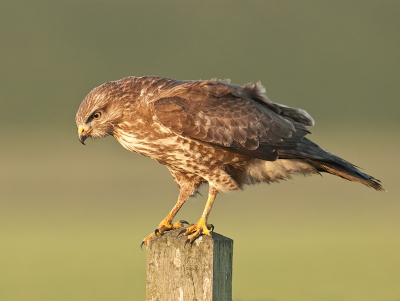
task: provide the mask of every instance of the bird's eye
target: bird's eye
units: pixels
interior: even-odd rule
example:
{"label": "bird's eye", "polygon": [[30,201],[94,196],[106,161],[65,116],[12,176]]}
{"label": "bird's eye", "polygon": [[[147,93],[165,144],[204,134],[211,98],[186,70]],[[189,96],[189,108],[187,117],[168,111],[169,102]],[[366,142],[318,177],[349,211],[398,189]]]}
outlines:
{"label": "bird's eye", "polygon": [[92,116],[94,120],[97,120],[101,118],[101,113],[99,112],[95,112],[95,114],[94,112]]}

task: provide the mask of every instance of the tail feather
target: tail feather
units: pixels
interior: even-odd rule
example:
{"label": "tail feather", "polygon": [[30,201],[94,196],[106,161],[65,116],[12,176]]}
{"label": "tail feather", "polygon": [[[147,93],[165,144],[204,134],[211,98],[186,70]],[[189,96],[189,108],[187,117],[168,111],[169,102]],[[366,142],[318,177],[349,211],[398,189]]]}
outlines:
{"label": "tail feather", "polygon": [[[340,163],[334,162],[325,162],[314,160],[307,160],[311,164],[320,172],[327,172],[331,174],[335,175],[350,181],[358,182],[367,186],[375,189],[379,191],[386,191],[382,186],[379,180],[369,175],[364,173],[359,170],[353,165],[343,160],[345,165]],[[335,159],[341,159],[335,156]]]}
{"label": "tail feather", "polygon": [[379,180],[369,175],[364,173],[357,168],[357,166],[322,149],[316,144],[305,137],[295,150],[286,150],[278,153],[280,158],[297,159],[303,159],[315,168],[319,172],[326,172],[340,177],[350,181],[358,182],[379,191],[386,191],[382,186]]}

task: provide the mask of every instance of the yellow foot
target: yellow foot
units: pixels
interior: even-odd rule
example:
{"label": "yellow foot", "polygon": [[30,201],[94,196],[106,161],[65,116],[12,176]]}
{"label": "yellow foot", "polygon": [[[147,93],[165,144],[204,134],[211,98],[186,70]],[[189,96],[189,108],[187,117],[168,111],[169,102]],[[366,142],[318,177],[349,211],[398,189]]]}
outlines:
{"label": "yellow foot", "polygon": [[201,219],[195,224],[190,226],[186,229],[182,229],[179,234],[178,237],[181,233],[185,236],[189,236],[187,240],[185,241],[185,245],[189,243],[190,244],[192,244],[196,239],[202,235],[204,235],[211,236],[211,232],[214,230],[214,226],[211,224],[207,224],[205,220],[206,219]]}
{"label": "yellow foot", "polygon": [[172,224],[172,223],[163,220],[159,225],[155,231],[143,239],[140,246],[142,248],[143,245],[147,245],[149,240],[154,237],[156,236],[160,236],[166,231],[172,230],[175,229],[183,228],[185,223],[186,224],[189,225],[189,223],[187,221],[183,220],[181,220]]}

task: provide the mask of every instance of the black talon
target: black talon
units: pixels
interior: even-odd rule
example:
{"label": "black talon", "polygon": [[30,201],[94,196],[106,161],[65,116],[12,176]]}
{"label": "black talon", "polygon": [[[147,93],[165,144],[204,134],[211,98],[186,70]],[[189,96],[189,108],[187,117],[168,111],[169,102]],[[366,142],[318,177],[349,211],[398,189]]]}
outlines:
{"label": "black talon", "polygon": [[142,241],[140,245],[141,250],[143,251],[142,246],[144,245],[144,241]]}
{"label": "black talon", "polygon": [[190,241],[189,237],[185,242],[184,245],[185,248],[186,246]]}
{"label": "black talon", "polygon": [[214,225],[212,224],[210,224],[211,232],[215,231],[214,230]]}
{"label": "black talon", "polygon": [[154,232],[156,236],[160,231],[158,228],[157,229],[156,228]]}
{"label": "black talon", "polygon": [[180,220],[180,223],[189,225],[189,223],[185,220]]}
{"label": "black talon", "polygon": [[177,237],[178,237],[185,232],[186,232],[186,229],[182,229],[178,234]]}

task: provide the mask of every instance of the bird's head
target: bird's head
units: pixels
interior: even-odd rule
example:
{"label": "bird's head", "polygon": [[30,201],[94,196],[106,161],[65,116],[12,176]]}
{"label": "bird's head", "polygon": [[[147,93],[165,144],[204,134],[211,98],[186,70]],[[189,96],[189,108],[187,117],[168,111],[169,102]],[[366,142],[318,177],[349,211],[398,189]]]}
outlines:
{"label": "bird's head", "polygon": [[78,129],[78,135],[79,141],[83,144],[88,137],[95,138],[101,138],[109,135],[113,135],[115,125],[121,120],[123,113],[123,105],[121,104],[122,94],[121,90],[117,82],[109,82],[93,89],[85,98],[82,102],[78,110],[75,118]]}

